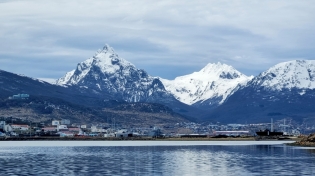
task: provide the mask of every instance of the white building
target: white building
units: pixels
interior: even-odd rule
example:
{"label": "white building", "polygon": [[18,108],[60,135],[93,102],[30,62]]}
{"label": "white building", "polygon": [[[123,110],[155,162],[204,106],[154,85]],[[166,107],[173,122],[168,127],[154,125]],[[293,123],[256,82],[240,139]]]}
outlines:
{"label": "white building", "polygon": [[60,125],[60,121],[58,120],[53,120],[52,122],[52,126],[56,126]]}
{"label": "white building", "polygon": [[12,132],[13,131],[13,127],[12,129],[11,125],[8,124],[4,126],[3,130],[6,132]]}
{"label": "white building", "polygon": [[57,127],[57,131],[68,131],[68,127],[65,125],[58,125]]}

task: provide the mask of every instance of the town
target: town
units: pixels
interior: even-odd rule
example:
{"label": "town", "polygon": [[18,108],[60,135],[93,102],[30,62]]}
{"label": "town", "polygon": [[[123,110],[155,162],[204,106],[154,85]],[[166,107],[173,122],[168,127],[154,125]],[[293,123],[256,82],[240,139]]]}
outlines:
{"label": "town", "polygon": [[[50,124],[44,123],[36,123],[12,117],[0,117],[0,136],[3,138],[12,138],[43,137],[58,137],[63,138],[86,137],[111,138],[165,138],[188,137],[192,138],[221,137],[246,137],[255,136],[257,131],[265,130],[270,128],[271,123],[247,124],[222,124],[218,123],[214,124],[208,123],[196,123],[192,122],[186,123],[177,123],[172,125],[160,127],[161,126],[136,127],[130,128],[117,124],[100,123],[98,124],[81,124],[73,123],[68,119],[60,119],[52,120]],[[284,135],[297,136],[304,134],[309,134],[315,131],[315,126],[311,126],[306,124],[299,125],[291,122],[289,120],[283,119],[274,122],[273,126],[275,131],[282,131]]]}

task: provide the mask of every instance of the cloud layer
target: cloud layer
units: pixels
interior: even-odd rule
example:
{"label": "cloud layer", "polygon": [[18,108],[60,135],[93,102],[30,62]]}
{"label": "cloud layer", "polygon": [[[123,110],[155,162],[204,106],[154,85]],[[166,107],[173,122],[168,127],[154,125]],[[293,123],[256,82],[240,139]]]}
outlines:
{"label": "cloud layer", "polygon": [[58,78],[67,72],[75,68],[76,64],[94,55],[94,53],[106,43],[112,46],[121,57],[133,63],[139,68],[146,69],[152,76],[159,76],[170,79],[199,70],[207,64],[219,61],[233,66],[247,75],[255,75],[275,64],[280,62],[297,59],[315,59],[315,3],[311,0],[295,1],[281,0],[277,1],[269,0],[264,1],[256,0],[247,1],[239,0],[202,0],[154,1],[134,0],[130,1],[118,0],[114,1],[60,0],[50,1],[34,0],[24,1],[1,1],[0,6],[0,69],[39,78]]}

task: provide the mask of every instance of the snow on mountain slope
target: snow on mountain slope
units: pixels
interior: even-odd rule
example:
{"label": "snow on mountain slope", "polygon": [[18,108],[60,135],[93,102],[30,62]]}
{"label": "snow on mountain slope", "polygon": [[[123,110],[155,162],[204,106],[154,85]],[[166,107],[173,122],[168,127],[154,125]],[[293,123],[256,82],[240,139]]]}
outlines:
{"label": "snow on mountain slope", "polygon": [[[78,64],[76,70],[73,70],[69,72],[63,77],[59,79],[58,79],[56,83],[60,85],[73,85],[78,83],[90,72],[93,67],[94,66],[99,67],[98,68],[102,73],[109,74],[113,74],[121,71],[121,68],[125,68],[127,69],[123,69],[124,73],[125,74],[129,74],[130,69],[127,68],[129,67],[135,70],[135,66],[129,62],[123,59],[118,57],[118,56],[115,52],[110,46],[106,44],[103,48],[102,50],[98,50],[96,54],[92,57]],[[97,78],[97,75],[93,75],[96,76]]]}
{"label": "snow on mountain slope", "polygon": [[315,60],[295,60],[292,61],[280,63],[263,72],[252,80],[250,84],[256,87],[261,86],[272,90],[293,89],[291,88],[304,89],[315,89]]}
{"label": "snow on mountain slope", "polygon": [[109,94],[118,99],[122,99],[128,102],[135,102],[144,101],[149,98],[152,94],[156,94],[161,93],[169,94],[164,88],[161,82],[156,78],[149,76],[144,70],[138,69],[131,63],[119,57],[115,52],[109,45],[105,45],[102,50],[97,51],[97,53],[92,57],[78,64],[76,69],[69,72],[63,77],[57,80],[55,84],[66,86],[78,86],[85,89],[93,90],[94,93],[102,95],[103,93]]}
{"label": "snow on mountain slope", "polygon": [[[160,78],[166,89],[174,95],[177,99],[186,104],[191,105],[198,103],[202,103],[209,99],[208,104],[221,104],[225,101],[228,96],[238,89],[240,85],[245,85],[253,77],[248,77],[235,69],[233,67],[219,62],[215,64],[209,64],[198,72],[193,73],[188,75],[178,77],[173,80],[168,80]],[[215,99],[215,102],[211,102],[211,99]]]}

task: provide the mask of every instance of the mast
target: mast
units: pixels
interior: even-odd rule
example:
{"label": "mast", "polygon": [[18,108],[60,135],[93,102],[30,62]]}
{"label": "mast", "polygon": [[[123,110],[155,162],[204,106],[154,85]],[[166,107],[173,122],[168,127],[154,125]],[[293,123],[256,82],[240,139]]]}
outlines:
{"label": "mast", "polygon": [[271,118],[271,132],[273,132],[274,131],[273,126],[273,118]]}

